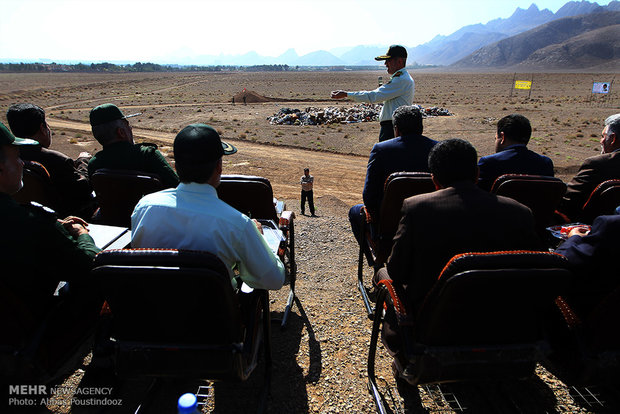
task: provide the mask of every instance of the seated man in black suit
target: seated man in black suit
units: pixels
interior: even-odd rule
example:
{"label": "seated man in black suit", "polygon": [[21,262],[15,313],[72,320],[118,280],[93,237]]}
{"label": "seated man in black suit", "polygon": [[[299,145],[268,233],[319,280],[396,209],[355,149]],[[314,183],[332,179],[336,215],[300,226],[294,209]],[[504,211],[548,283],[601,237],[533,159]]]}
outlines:
{"label": "seated man in black suit", "polygon": [[381,202],[383,198],[385,181],[392,173],[401,171],[416,172],[428,172],[428,155],[431,149],[437,142],[422,135],[423,131],[422,115],[418,108],[411,106],[401,106],[394,111],[393,116],[394,129],[396,137],[376,144],[372,148],[369,158],[366,177],[363,192],[363,198],[364,204],[358,204],[352,207],[349,212],[349,218],[353,232],[357,240],[361,245],[360,232],[364,218],[361,214],[361,209],[364,205],[372,218],[378,218]]}
{"label": "seated man in black suit", "polygon": [[567,190],[563,199],[558,207],[558,211],[564,215],[568,221],[575,222],[584,220],[581,215],[583,206],[592,192],[598,185],[604,181],[612,179],[620,179],[620,144],[620,114],[615,114],[606,119],[600,142],[601,146],[601,154],[599,155],[587,158],[580,167],[578,172],[567,185]]}
{"label": "seated man in black suit", "polygon": [[503,174],[526,174],[550,176],[554,175],[553,163],[551,159],[528,149],[527,145],[530,139],[532,130],[529,120],[524,116],[517,114],[511,114],[500,119],[497,124],[497,131],[495,139],[495,154],[481,157],[478,163],[480,174],[478,184],[482,189],[490,191],[495,180]]}
{"label": "seated man in black suit", "polygon": [[87,167],[91,155],[86,152],[80,153],[78,158],[74,160],[60,152],[48,149],[52,142],[52,134],[45,117],[45,111],[37,105],[26,103],[11,105],[7,112],[7,119],[12,132],[17,136],[31,139],[38,141],[39,145],[20,147],[20,157],[24,160],[37,162],[43,165],[49,173],[51,181],[59,193],[61,202],[58,213],[60,215],[76,215],[82,217],[90,217],[96,209],[96,203],[92,193],[92,189],[88,180]]}
{"label": "seated man in black suit", "polygon": [[[390,257],[385,268],[380,269],[375,276],[375,283],[382,279],[392,279],[395,285],[403,288],[408,305],[415,312],[437,279],[442,269],[453,256],[460,253],[511,250],[539,250],[543,248],[536,232],[532,213],[528,208],[512,199],[492,194],[479,188],[476,184],[478,173],[476,150],[470,143],[461,139],[448,139],[437,144],[430,152],[428,163],[437,191],[407,198],[403,203],[401,218]],[[396,356],[398,369],[398,352],[401,342],[387,316],[383,331],[385,342],[391,354]]]}

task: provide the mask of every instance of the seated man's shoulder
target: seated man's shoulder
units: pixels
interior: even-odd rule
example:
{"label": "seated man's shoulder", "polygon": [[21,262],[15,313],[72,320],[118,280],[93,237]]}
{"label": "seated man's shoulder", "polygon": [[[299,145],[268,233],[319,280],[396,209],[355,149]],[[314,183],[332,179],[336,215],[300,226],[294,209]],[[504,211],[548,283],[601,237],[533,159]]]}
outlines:
{"label": "seated man's shoulder", "polygon": [[610,164],[616,164],[616,163],[620,164],[620,152],[615,152],[611,153],[600,154],[586,158],[581,166],[600,166]]}
{"label": "seated man's shoulder", "polygon": [[23,228],[40,229],[43,224],[52,224],[56,222],[57,216],[54,210],[35,202],[31,202],[27,204],[21,205],[12,212],[11,215],[12,224],[20,223]]}

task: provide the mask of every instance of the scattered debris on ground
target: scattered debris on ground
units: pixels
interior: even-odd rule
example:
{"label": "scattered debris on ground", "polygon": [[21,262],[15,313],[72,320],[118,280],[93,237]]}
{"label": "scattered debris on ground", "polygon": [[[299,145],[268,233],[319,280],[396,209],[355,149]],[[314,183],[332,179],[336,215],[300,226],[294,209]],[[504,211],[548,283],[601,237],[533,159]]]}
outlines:
{"label": "scattered debris on ground", "polygon": [[[272,125],[313,125],[332,124],[336,123],[343,124],[377,121],[383,104],[357,104],[350,108],[334,107],[319,108],[315,107],[308,107],[303,110],[283,107],[274,115],[267,118]],[[419,108],[424,117],[447,116],[453,115],[447,109],[436,107],[423,108],[421,105],[413,105]]]}

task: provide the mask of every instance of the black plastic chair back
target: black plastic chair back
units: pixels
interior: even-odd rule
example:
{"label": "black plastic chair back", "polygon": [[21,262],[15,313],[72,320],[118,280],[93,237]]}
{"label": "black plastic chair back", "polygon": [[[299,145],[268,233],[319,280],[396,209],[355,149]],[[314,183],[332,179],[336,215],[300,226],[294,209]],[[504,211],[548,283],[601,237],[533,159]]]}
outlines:
{"label": "black plastic chair back", "polygon": [[33,201],[57,211],[60,206],[60,201],[58,193],[55,187],[51,181],[50,176],[46,168],[41,164],[35,161],[25,161],[23,172],[23,186],[13,197],[19,204],[28,204]]}
{"label": "black plastic chair back", "polygon": [[218,197],[239,211],[251,218],[256,219],[274,220],[277,224],[278,220],[277,213],[273,201],[273,191],[269,180],[263,177],[239,175],[222,175],[220,183],[217,189]]}
{"label": "black plastic chair back", "polygon": [[255,332],[254,327],[246,327],[241,312],[237,295],[234,291],[227,268],[217,256],[207,252],[158,249],[105,250],[97,256],[92,274],[101,289],[113,315],[113,333],[117,347],[117,370],[123,376],[187,377],[216,380],[223,379],[246,379],[256,366],[258,349],[246,340],[246,333]]}
{"label": "black plastic chair back", "polygon": [[511,198],[530,208],[533,214],[537,228],[541,231],[552,224],[554,213],[566,191],[566,184],[558,178],[549,176],[514,174],[505,174],[496,179],[491,189],[492,193]]}
{"label": "black plastic chair back", "polygon": [[387,179],[385,185],[384,196],[381,204],[380,215],[377,226],[377,233],[375,249],[376,263],[384,263],[391,252],[392,244],[392,240],[397,230],[401,216],[401,212],[403,201],[407,198],[416,195],[431,192],[435,190],[435,186],[432,181],[430,173],[422,172],[397,172],[390,175]]}
{"label": "black plastic chair back", "polygon": [[601,215],[609,215],[614,214],[617,207],[620,206],[620,179],[613,179],[602,182],[595,188],[586,202],[583,207],[582,211],[583,220],[588,223],[592,223],[595,218]]}
{"label": "black plastic chair back", "polygon": [[131,215],[137,203],[143,196],[163,189],[164,187],[157,175],[137,171],[125,170],[101,169],[94,172],[90,180],[95,193],[99,207],[99,213],[96,221],[102,224],[126,227],[131,227]]}

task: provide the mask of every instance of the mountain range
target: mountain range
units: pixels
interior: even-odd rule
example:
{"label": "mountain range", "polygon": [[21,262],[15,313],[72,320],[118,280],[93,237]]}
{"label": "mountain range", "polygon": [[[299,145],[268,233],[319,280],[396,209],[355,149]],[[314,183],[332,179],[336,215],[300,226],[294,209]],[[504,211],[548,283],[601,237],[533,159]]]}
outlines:
{"label": "mountain range", "polygon": [[611,68],[613,61],[617,70],[620,66],[620,11],[608,11],[561,18],[516,35],[485,46],[453,64],[457,68],[499,68],[510,67],[560,69],[579,69],[602,66]]}
{"label": "mountain range", "polygon": [[[540,10],[534,3],[527,9],[517,8],[510,17],[494,19],[488,22],[465,26],[447,36],[438,35],[429,42],[415,46],[407,46],[409,54],[408,64],[451,66],[456,68],[475,67],[487,68],[494,67],[508,67],[516,65],[550,67],[567,67],[565,63],[569,61],[574,68],[597,65],[606,65],[613,69],[614,64],[608,62],[618,56],[616,49],[620,33],[616,20],[618,16],[610,12],[620,12],[620,1],[615,0],[603,7],[594,2],[584,0],[568,2],[555,13],[547,9]],[[262,56],[253,51],[242,55],[193,55],[187,51],[179,51],[172,56],[159,58],[163,62],[172,62],[182,65],[239,65],[243,66],[281,64],[292,66],[377,66],[373,57],[384,53],[388,45],[369,46],[361,45],[349,48],[340,48],[329,51],[321,50],[299,56],[293,48],[277,57]],[[611,54],[595,57],[597,51],[608,50]],[[605,17],[587,17],[583,15],[601,15],[605,13]]]}

